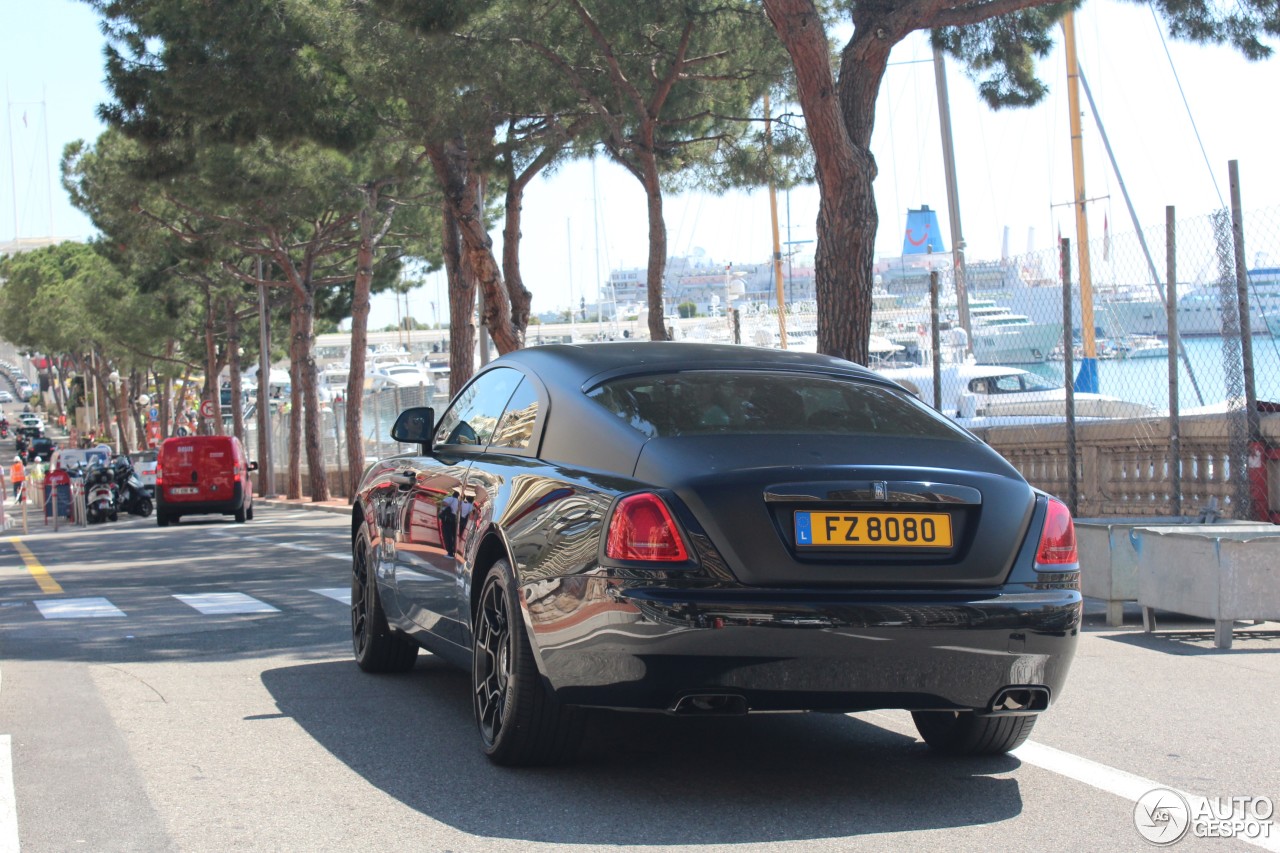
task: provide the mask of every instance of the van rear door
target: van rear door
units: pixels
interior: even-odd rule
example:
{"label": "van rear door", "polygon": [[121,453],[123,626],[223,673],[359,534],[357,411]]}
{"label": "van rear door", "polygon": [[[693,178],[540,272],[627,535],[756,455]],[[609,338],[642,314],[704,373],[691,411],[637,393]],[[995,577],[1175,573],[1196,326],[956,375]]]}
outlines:
{"label": "van rear door", "polygon": [[234,451],[230,440],[212,441],[207,437],[192,437],[191,440],[177,439],[166,443],[160,466],[163,473],[164,499],[175,502],[201,502],[232,499],[234,495]]}

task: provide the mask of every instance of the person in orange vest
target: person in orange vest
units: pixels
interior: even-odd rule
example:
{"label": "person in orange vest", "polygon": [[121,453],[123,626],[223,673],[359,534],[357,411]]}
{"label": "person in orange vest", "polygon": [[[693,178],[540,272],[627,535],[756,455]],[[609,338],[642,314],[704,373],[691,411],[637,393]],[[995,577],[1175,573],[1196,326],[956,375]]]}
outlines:
{"label": "person in orange vest", "polygon": [[26,476],[25,467],[20,456],[15,456],[10,471],[10,479],[13,489],[15,502],[19,499]]}

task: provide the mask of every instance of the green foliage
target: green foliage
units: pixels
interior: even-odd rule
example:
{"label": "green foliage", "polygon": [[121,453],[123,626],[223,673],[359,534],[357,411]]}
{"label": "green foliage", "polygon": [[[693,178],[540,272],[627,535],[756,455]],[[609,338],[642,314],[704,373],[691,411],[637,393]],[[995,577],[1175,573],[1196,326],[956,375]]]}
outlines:
{"label": "green foliage", "polygon": [[694,302],[686,301],[677,305],[677,312],[681,319],[691,319],[697,316],[697,308]]}

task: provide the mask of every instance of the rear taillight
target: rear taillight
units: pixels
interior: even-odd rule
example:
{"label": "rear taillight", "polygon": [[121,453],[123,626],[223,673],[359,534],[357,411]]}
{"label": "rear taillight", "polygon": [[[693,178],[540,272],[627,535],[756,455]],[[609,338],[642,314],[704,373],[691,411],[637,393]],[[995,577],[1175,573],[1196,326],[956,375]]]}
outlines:
{"label": "rear taillight", "polygon": [[1036,558],[1036,566],[1073,564],[1078,562],[1078,557],[1074,527],[1070,511],[1060,500],[1049,498]]}
{"label": "rear taillight", "polygon": [[241,481],[242,477],[242,470],[240,464],[233,465],[233,482],[237,483]]}
{"label": "rear taillight", "polygon": [[665,503],[656,494],[640,493],[623,498],[615,508],[608,531],[605,553],[610,559],[669,562],[683,562],[689,559],[683,540]]}
{"label": "rear taillight", "polygon": [[155,483],[157,487],[161,486],[163,483],[163,476],[161,467],[158,464],[155,469]]}

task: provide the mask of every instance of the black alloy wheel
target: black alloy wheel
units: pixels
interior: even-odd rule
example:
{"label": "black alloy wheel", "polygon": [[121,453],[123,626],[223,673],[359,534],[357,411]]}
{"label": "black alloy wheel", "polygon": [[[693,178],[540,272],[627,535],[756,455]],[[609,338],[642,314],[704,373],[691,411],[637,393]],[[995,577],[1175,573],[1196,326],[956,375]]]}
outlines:
{"label": "black alloy wheel", "polygon": [[1019,716],[979,716],[972,712],[938,711],[913,711],[912,716],[918,731],[928,746],[937,751],[953,755],[984,756],[1003,754],[1015,749],[1027,740],[1038,717],[1034,714]]}
{"label": "black alloy wheel", "polygon": [[418,645],[408,636],[392,630],[388,624],[378,596],[376,578],[372,570],[371,548],[366,533],[361,531],[353,545],[351,596],[351,613],[353,653],[358,666],[364,671],[379,673],[408,671],[414,666],[418,651]]}
{"label": "black alloy wheel", "polygon": [[576,753],[583,731],[583,710],[560,704],[542,685],[520,617],[520,610],[511,570],[506,561],[497,561],[485,576],[474,621],[473,676],[473,706],[484,752],[495,764],[511,766],[551,765],[570,761]]}

